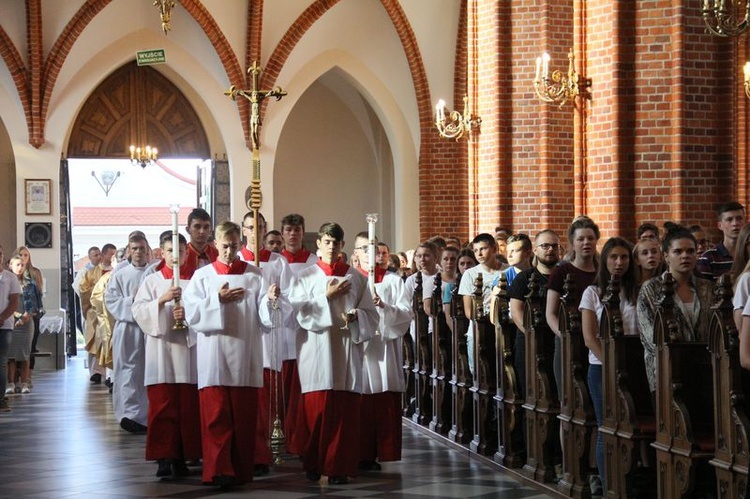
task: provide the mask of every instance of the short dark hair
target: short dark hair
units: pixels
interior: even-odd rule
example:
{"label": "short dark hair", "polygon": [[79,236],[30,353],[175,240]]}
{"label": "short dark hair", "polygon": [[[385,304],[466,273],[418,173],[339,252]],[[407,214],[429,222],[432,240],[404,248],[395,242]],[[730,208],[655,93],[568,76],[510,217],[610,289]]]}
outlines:
{"label": "short dark hair", "polygon": [[658,227],[654,223],[648,222],[643,222],[637,229],[637,238],[640,239],[642,235],[646,232],[650,231],[654,232],[657,236],[658,239],[660,232]]}
{"label": "short dark hair", "polygon": [[390,249],[388,245],[386,243],[382,242],[377,242],[377,246],[380,247],[385,247],[388,252],[390,253]]}
{"label": "short dark hair", "polygon": [[93,246],[88,249],[87,254],[92,253],[90,252],[97,250],[95,251],[100,251],[99,247],[95,246]]}
{"label": "short dark hair", "polygon": [[507,240],[506,243],[509,244],[516,242],[522,242],[522,247],[521,245],[522,250],[527,250],[527,251],[532,249],[532,244],[530,239],[528,235],[524,233],[512,234]]}
{"label": "short dark hair", "polygon": [[110,250],[114,250],[116,251],[117,249],[115,245],[110,243],[108,243],[104,245],[101,250],[102,253],[105,253]]}
{"label": "short dark hair", "polygon": [[720,204],[717,208],[716,211],[718,219],[721,219],[723,214],[730,211],[744,211],[744,206],[736,201],[731,201]]}
{"label": "short dark hair", "polygon": [[[249,218],[253,219],[254,221],[254,214],[255,214],[254,210],[249,210],[243,217],[243,222]],[[258,217],[260,221],[261,219],[263,223],[267,225],[267,222],[262,212],[258,212]]]}
{"label": "short dark hair", "polygon": [[148,241],[146,237],[141,233],[133,233],[129,236],[128,241],[128,245],[132,243],[136,243],[143,242],[147,245],[148,245]]}
{"label": "short dark hair", "polygon": [[472,241],[472,245],[477,244],[481,242],[486,242],[490,246],[495,247],[497,244],[494,236],[488,233],[479,233]]}
{"label": "short dark hair", "polygon": [[294,213],[286,216],[282,218],[281,223],[281,228],[287,225],[294,226],[301,226],[304,232],[305,224],[305,220],[303,216],[299,214]]}
{"label": "short dark hair", "polygon": [[[159,239],[159,245],[162,249],[165,243],[173,241],[173,232],[170,230],[166,230],[160,234]],[[187,246],[187,240],[182,234],[178,234],[179,244]]]}
{"label": "short dark hair", "polygon": [[194,208],[190,213],[187,218],[187,222],[188,228],[194,220],[207,221],[211,222],[212,221],[211,217],[207,211],[201,208]]}
{"label": "short dark hair", "polygon": [[277,230],[271,230],[266,233],[264,237],[264,240],[270,235],[278,236],[281,237],[281,233]]}
{"label": "short dark hair", "polygon": [[344,241],[344,232],[342,227],[338,224],[334,222],[328,222],[321,225],[319,230],[317,239],[320,240],[325,236],[328,236],[332,238],[337,241]]}
{"label": "short dark hair", "polygon": [[691,225],[689,228],[689,231],[694,234],[696,232],[703,231],[705,232],[704,228],[700,225],[696,224],[695,225]]}

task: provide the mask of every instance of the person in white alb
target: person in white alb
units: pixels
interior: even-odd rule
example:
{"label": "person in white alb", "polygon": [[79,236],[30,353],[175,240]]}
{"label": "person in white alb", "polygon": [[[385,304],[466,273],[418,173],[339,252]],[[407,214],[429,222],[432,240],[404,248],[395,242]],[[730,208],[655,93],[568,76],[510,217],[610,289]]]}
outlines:
{"label": "person in white alb", "polygon": [[276,285],[265,286],[261,270],[237,258],[241,243],[240,226],[226,220],[216,227],[216,242],[218,257],[213,263],[197,270],[182,295],[186,312],[186,320],[197,332],[197,358],[203,464],[203,482],[226,488],[252,480],[254,473],[254,463],[257,408],[257,391],[263,384],[263,356],[259,307],[270,307],[280,294]]}
{"label": "person in white alb", "polygon": [[302,269],[290,294],[290,300],[297,314],[297,320],[305,332],[297,335],[297,356],[306,426],[309,437],[302,453],[303,466],[309,480],[318,481],[322,475],[327,475],[330,484],[346,484],[349,476],[356,476],[359,453],[359,416],[362,387],[362,368],[363,342],[371,338],[378,325],[379,317],[365,279],[360,272],[350,267],[339,258],[344,244],[344,231],[337,223],[327,223],[322,225],[318,233],[317,245],[321,256],[318,264]]}
{"label": "person in white alb", "polygon": [[191,274],[185,263],[186,238],[179,234],[179,287],[174,287],[172,231],[165,231],[160,236],[160,246],[163,256],[154,273],[145,277],[132,306],[133,316],[145,334],[145,381],[149,403],[146,445],[146,459],[158,462],[157,477],[177,476],[182,477],[189,475],[185,460],[198,460],[201,456],[199,408],[197,382],[196,333],[186,325],[184,329],[173,329],[177,320],[184,322],[185,312],[183,305],[176,306],[175,300],[181,299],[181,290],[188,284]]}
{"label": "person in white alb", "polygon": [[[405,381],[403,373],[403,354],[402,337],[408,333],[412,315],[410,299],[407,295],[401,278],[395,272],[388,272],[380,265],[376,265],[374,276],[375,294],[373,298],[379,314],[378,328],[371,339],[364,344],[363,381],[363,392],[361,406],[361,420],[359,470],[381,470],[380,462],[401,460],[402,434],[402,395],[405,390]],[[365,277],[369,277],[370,262],[369,255],[369,237],[367,232],[361,232],[356,236],[354,253],[360,262],[359,270]]]}

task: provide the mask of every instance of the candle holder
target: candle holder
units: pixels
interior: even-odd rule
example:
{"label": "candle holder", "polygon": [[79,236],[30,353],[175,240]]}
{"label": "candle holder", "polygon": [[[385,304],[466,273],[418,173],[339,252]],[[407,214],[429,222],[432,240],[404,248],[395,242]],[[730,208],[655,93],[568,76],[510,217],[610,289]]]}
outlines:
{"label": "candle holder", "polygon": [[703,0],[702,15],[708,32],[721,37],[735,37],[741,35],[747,29],[750,18],[750,0]]}
{"label": "candle holder", "polygon": [[[172,216],[172,256],[173,284],[174,287],[180,287],[180,256],[178,220],[178,214],[180,209],[179,204],[171,204],[169,210]],[[173,322],[172,331],[182,331],[187,330],[188,327],[184,320],[176,320]],[[174,302],[175,307],[180,306],[180,299],[175,299]]]}
{"label": "candle holder", "polygon": [[[579,85],[580,75],[576,72],[574,67],[575,59],[574,53],[571,49],[568,55],[569,63],[567,75],[558,70],[553,71],[551,75],[549,73],[549,63],[551,59],[548,53],[544,52],[542,56],[536,59],[536,75],[533,83],[535,91],[539,99],[545,102],[556,103],[561,108],[569,101],[573,101],[580,93],[580,89]],[[584,86],[589,86],[588,80],[583,79]]]}
{"label": "candle holder", "polygon": [[464,134],[480,127],[482,122],[481,118],[469,113],[468,96],[464,96],[463,100],[464,104],[463,115],[457,111],[449,111],[446,118],[445,101],[441,99],[436,106],[436,126],[441,137],[458,141]]}

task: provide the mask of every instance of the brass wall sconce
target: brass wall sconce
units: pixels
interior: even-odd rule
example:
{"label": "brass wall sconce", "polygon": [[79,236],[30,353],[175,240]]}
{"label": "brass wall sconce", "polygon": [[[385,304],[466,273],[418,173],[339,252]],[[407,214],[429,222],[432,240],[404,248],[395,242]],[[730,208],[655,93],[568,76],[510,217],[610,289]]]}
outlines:
{"label": "brass wall sconce", "polygon": [[[739,36],[747,29],[750,16],[750,0],[703,0],[702,15],[708,31],[717,36],[728,37]],[[744,9],[744,15],[741,14]]]}
{"label": "brass wall sconce", "polygon": [[455,139],[457,142],[466,132],[471,133],[472,129],[480,128],[482,119],[469,113],[468,96],[464,96],[464,109],[462,114],[457,111],[448,111],[448,119],[446,119],[445,100],[439,100],[436,107],[436,119],[435,123],[441,137],[448,139]]}
{"label": "brass wall sconce", "polygon": [[[568,53],[569,65],[567,75],[558,70],[553,71],[551,76],[549,72],[549,64],[551,59],[548,53],[544,52],[542,56],[536,59],[536,75],[534,81],[534,89],[539,99],[545,102],[556,103],[561,108],[569,101],[573,101],[580,93],[579,82],[581,78],[574,68],[575,57],[572,50]],[[590,85],[589,81],[584,78],[583,82],[586,87]]]}

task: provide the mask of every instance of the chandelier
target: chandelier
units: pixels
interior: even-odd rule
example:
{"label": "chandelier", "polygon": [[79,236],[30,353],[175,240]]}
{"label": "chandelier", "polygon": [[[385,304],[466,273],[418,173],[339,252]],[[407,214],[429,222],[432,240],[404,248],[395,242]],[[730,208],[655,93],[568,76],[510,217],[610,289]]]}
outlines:
{"label": "chandelier", "polygon": [[147,145],[144,147],[137,147],[134,145],[130,145],[130,157],[132,165],[137,165],[143,168],[151,164],[154,164],[157,159],[157,148]]}
{"label": "chandelier", "polygon": [[161,26],[165,36],[171,29],[170,23],[172,10],[175,6],[175,0],[155,0],[152,6],[156,6],[160,12]]}

